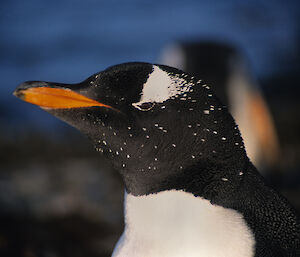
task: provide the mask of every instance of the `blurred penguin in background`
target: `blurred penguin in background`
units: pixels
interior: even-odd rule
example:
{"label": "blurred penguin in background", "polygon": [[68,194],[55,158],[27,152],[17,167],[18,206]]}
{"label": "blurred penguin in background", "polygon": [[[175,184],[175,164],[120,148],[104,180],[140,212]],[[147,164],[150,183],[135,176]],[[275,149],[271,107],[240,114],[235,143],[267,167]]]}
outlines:
{"label": "blurred penguin in background", "polygon": [[251,73],[246,60],[239,50],[232,46],[224,43],[211,42],[207,41],[192,41],[190,42],[180,43],[167,46],[162,53],[160,63],[175,67],[196,76],[204,82],[209,85],[219,98],[229,109],[236,121],[240,129],[245,145],[247,153],[254,165],[266,175],[276,167],[278,163],[280,150],[276,131],[274,127],[271,115],[258,84],[254,77]]}

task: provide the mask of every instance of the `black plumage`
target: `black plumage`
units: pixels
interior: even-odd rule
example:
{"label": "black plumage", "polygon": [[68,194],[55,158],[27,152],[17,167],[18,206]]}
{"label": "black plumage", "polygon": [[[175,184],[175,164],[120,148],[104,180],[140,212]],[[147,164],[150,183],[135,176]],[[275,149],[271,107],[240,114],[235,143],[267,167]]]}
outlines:
{"label": "black plumage", "polygon": [[[16,91],[16,95],[22,97],[28,88],[37,87],[45,87],[67,89],[111,107],[109,108],[100,108],[96,106],[81,108],[46,108],[45,110],[79,129],[93,141],[95,148],[106,156],[122,176],[127,192],[136,196],[151,194],[166,190],[182,190],[207,199],[213,204],[236,210],[242,214],[255,236],[255,245],[256,257],[269,257],[300,256],[300,220],[295,211],[284,198],[267,185],[247,157],[239,131],[232,117],[224,106],[205,83],[176,69],[165,66],[142,63],[127,63],[112,67],[91,77],[80,83],[71,85],[43,82],[28,82],[21,85]],[[142,102],[137,106],[141,98],[145,84],[156,66],[174,82],[166,87],[171,96],[163,101]],[[171,87],[186,88],[174,94]]]}

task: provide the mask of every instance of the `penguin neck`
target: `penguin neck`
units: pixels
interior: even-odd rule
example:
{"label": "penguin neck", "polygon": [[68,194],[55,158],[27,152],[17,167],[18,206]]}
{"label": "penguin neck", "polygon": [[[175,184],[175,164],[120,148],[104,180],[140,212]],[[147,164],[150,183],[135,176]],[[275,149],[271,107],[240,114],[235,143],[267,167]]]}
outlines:
{"label": "penguin neck", "polygon": [[195,196],[199,196],[212,202],[222,206],[225,205],[226,201],[230,201],[238,188],[245,175],[250,169],[249,167],[253,166],[247,157],[243,156],[237,160],[229,160],[216,163],[208,160],[200,160],[188,168],[181,170],[175,170],[169,169],[164,172],[159,170],[155,173],[149,173],[143,174],[135,173],[135,176],[123,176],[123,178],[127,192],[135,196],[142,196],[157,193],[162,191],[181,190],[191,193]]}

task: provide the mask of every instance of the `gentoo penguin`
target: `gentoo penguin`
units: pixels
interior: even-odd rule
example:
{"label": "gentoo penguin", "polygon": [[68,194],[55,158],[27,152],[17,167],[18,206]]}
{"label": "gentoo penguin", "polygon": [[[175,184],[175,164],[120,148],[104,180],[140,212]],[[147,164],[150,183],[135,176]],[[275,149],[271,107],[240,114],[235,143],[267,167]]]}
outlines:
{"label": "gentoo penguin", "polygon": [[126,189],[125,200],[125,229],[113,253],[113,257],[285,257],[300,256],[300,220],[292,206],[264,181],[247,157],[239,130],[232,117],[207,84],[179,70],[167,66],[144,63],[126,63],[111,67],[90,77],[79,84],[67,84],[33,81],[23,83],[13,92],[16,96],[27,102],[38,105],[43,109],[75,127],[91,139],[96,149],[107,157],[122,177]]}
{"label": "gentoo penguin", "polygon": [[225,42],[218,42],[199,40],[179,42],[166,46],[162,52],[161,57],[161,63],[170,66],[177,68],[200,78],[210,85],[217,96],[229,109],[237,123],[241,132],[244,142],[248,157],[261,172],[267,173],[273,170],[279,164],[280,158],[280,149],[277,134],[270,111],[257,81],[254,77],[250,70],[248,62],[239,49]]}

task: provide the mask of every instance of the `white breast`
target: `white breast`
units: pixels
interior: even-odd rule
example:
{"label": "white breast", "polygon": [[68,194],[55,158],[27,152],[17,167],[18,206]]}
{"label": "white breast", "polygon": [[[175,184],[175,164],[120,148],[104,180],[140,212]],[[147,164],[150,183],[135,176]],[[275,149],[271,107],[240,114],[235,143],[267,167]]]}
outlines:
{"label": "white breast", "polygon": [[113,253],[113,257],[250,257],[254,256],[254,237],[247,225],[241,214],[234,210],[212,205],[209,201],[185,192],[172,190],[146,196],[135,197],[129,194],[125,197],[125,229]]}

